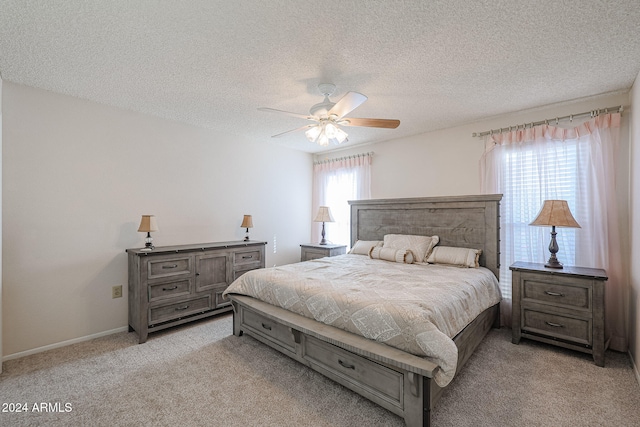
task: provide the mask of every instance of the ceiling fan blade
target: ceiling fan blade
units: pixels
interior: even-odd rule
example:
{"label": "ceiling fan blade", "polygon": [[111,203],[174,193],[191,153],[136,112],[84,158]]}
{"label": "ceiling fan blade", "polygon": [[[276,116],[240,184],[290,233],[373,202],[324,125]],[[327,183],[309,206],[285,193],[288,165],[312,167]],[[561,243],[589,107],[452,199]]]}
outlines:
{"label": "ceiling fan blade", "polygon": [[368,99],[365,95],[355,92],[348,92],[329,110],[328,115],[336,115],[338,119],[343,117],[352,111],[363,103]]}
{"label": "ceiling fan blade", "polygon": [[316,120],[316,118],[312,116],[294,113],[281,110],[270,108],[260,107],[262,108],[258,108],[259,111],[270,112],[272,112],[284,114],[291,116],[305,119],[310,120]]}
{"label": "ceiling fan blade", "polygon": [[283,132],[279,134],[273,135],[272,138],[275,138],[283,136],[289,133],[307,129],[317,125],[313,124],[309,124],[298,128]]}
{"label": "ceiling fan blade", "polygon": [[349,126],[375,127],[380,128],[385,128],[394,129],[398,127],[400,123],[400,120],[390,119],[383,119],[361,118],[343,118],[339,123],[340,125]]}

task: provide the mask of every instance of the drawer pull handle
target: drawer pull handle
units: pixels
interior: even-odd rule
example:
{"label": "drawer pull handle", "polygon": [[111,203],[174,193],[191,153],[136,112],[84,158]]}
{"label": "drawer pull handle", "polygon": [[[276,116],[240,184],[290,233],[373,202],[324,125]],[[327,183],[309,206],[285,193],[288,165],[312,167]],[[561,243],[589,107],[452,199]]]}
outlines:
{"label": "drawer pull handle", "polygon": [[253,255],[248,255],[246,256],[242,256],[242,259],[249,259],[253,258]]}
{"label": "drawer pull handle", "polygon": [[347,369],[350,369],[355,370],[355,365],[349,364],[339,359],[338,362],[341,366]]}
{"label": "drawer pull handle", "polygon": [[550,296],[556,296],[563,297],[564,295],[564,294],[556,292],[549,291],[545,291],[545,295],[546,294]]}
{"label": "drawer pull handle", "polygon": [[268,325],[264,324],[266,323],[261,323],[262,327],[267,330],[272,330],[272,327]]}
{"label": "drawer pull handle", "polygon": [[171,269],[176,268],[179,266],[176,264],[172,264],[174,265],[163,265],[162,268],[165,269]]}
{"label": "drawer pull handle", "polygon": [[552,327],[564,327],[564,325],[556,323],[545,321],[546,324]]}
{"label": "drawer pull handle", "polygon": [[189,308],[189,305],[184,305],[186,306],[180,307],[175,308],[175,311],[183,311]]}
{"label": "drawer pull handle", "polygon": [[174,290],[178,288],[178,286],[172,286],[174,287],[166,288],[162,288],[163,291],[170,291]]}

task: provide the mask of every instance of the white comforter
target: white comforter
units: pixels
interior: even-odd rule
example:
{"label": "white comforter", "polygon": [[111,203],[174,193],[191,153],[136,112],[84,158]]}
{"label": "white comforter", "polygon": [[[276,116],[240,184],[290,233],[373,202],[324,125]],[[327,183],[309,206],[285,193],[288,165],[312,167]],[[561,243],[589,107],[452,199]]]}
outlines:
{"label": "white comforter", "polygon": [[434,373],[434,379],[439,386],[446,386],[455,374],[458,354],[453,338],[483,311],[499,302],[501,298],[497,279],[490,270],[483,268],[463,268],[439,265],[405,264],[371,259],[366,256],[348,254],[278,267],[249,271],[239,278],[224,292],[246,295],[330,325],[386,344],[416,355],[425,357],[439,365],[440,369]]}

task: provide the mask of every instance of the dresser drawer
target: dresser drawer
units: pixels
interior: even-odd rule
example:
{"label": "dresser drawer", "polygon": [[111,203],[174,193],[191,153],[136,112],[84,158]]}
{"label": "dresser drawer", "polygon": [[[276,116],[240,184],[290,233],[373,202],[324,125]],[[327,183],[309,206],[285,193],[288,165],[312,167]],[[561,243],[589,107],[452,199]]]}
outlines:
{"label": "dresser drawer", "polygon": [[573,286],[565,284],[555,283],[550,283],[534,279],[527,279],[526,276],[523,280],[523,301],[530,300],[568,308],[577,308],[587,310],[591,310],[591,288],[582,286]]}
{"label": "dresser drawer", "polygon": [[185,300],[176,303],[154,307],[149,309],[149,323],[151,324],[158,323],[206,311],[212,308],[211,305],[211,295]]}
{"label": "dresser drawer", "polygon": [[231,304],[231,300],[227,296],[223,296],[224,291],[226,290],[226,286],[224,287],[219,289],[214,292],[215,300],[214,304],[215,308],[218,308],[227,306]]}
{"label": "dresser drawer", "polygon": [[170,255],[172,256],[155,256],[147,261],[147,279],[150,280],[161,279],[180,276],[187,276],[191,274],[193,270],[193,257],[188,255],[176,256]]}
{"label": "dresser drawer", "polygon": [[398,407],[403,408],[403,375],[394,370],[330,344],[307,335],[305,335],[303,357],[322,370],[330,374],[350,383],[359,389],[376,396]]}
{"label": "dresser drawer", "polygon": [[295,343],[293,335],[290,328],[275,322],[263,316],[245,308],[241,310],[242,316],[242,324],[248,327],[255,332],[284,348],[292,352],[295,352]]}
{"label": "dresser drawer", "polygon": [[192,285],[192,279],[183,279],[185,280],[167,282],[154,284],[148,286],[149,296],[149,302],[160,300],[167,298],[174,298],[182,296],[186,296],[191,293]]}
{"label": "dresser drawer", "polygon": [[241,269],[245,269],[248,264],[256,264],[258,267],[261,263],[261,256],[262,252],[259,248],[254,250],[233,252],[233,265]]}
{"label": "dresser drawer", "polygon": [[522,316],[522,330],[537,333],[543,334],[557,338],[574,342],[586,345],[592,345],[592,336],[591,331],[592,329],[591,320],[587,319],[578,319],[554,314],[525,309],[524,308]]}

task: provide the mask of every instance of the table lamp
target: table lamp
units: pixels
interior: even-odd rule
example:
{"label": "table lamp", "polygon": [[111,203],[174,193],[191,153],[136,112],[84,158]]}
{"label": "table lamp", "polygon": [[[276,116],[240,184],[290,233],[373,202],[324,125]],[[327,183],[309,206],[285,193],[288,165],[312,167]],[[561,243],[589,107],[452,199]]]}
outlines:
{"label": "table lamp", "polygon": [[253,228],[252,217],[252,215],[244,215],[241,227],[246,229],[246,234],[244,240],[245,241],[249,241],[249,228]]}
{"label": "table lamp", "polygon": [[321,234],[322,238],[319,245],[326,245],[327,241],[325,238],[325,222],[334,222],[334,219],[331,214],[330,210],[328,206],[320,206],[317,214],[313,222],[322,222],[322,230]]}
{"label": "table lamp", "polygon": [[152,243],[153,240],[150,233],[155,232],[159,230],[157,224],[155,215],[142,215],[142,216],[138,232],[146,232],[147,234],[145,241],[145,247],[141,249],[145,251],[150,251],[155,248]]}
{"label": "table lamp", "polygon": [[556,238],[556,234],[555,227],[581,228],[573,216],[569,208],[567,201],[563,200],[545,200],[543,205],[535,220],[529,225],[538,226],[551,226],[551,241],[549,247],[551,255],[544,267],[562,269],[563,265],[557,260],[556,254],[559,250]]}

